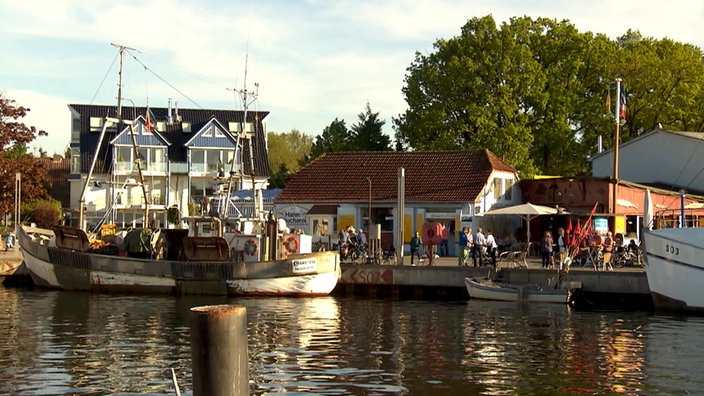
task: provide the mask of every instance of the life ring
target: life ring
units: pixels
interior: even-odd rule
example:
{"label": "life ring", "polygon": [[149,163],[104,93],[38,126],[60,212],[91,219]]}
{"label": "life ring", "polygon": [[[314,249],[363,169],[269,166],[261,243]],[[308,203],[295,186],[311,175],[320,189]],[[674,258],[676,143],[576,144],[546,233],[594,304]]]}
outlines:
{"label": "life ring", "polygon": [[244,248],[244,252],[248,255],[253,256],[257,254],[258,249],[258,245],[256,240],[254,239],[250,239],[245,242]]}
{"label": "life ring", "polygon": [[286,249],[289,253],[293,253],[298,251],[299,247],[299,243],[297,239],[293,237],[289,237],[285,242],[284,245]]}

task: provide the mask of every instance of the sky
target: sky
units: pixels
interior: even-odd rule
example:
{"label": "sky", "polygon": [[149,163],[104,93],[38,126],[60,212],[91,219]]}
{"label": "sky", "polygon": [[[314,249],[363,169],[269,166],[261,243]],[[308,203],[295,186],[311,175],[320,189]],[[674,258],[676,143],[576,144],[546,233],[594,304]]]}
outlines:
{"label": "sky", "polygon": [[167,107],[169,98],[183,108],[242,110],[243,104],[238,90],[259,91],[249,109],[271,112],[266,120],[268,132],[288,132],[295,129],[315,137],[336,119],[344,120],[348,128],[358,122],[367,105],[385,121],[383,131],[393,137],[392,120],[408,109],[402,93],[406,71],[418,53],[433,54],[436,40],[456,37],[469,19],[491,15],[498,24],[523,16],[568,20],[581,32],[602,33],[613,39],[632,29],[646,37],[665,38],[704,47],[704,3],[700,0],[595,0],[591,1],[535,0],[334,0],[196,0],[112,0],[0,0],[0,93],[31,110],[22,122],[48,132],[50,136],[37,138],[29,147],[63,155],[70,141],[70,104],[116,105],[119,67],[117,44],[133,48],[125,56],[123,74],[123,106]]}

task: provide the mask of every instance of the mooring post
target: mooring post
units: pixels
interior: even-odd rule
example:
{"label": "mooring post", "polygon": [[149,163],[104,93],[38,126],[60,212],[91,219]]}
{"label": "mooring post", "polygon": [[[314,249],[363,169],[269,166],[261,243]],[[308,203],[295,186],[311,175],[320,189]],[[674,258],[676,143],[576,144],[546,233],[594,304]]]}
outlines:
{"label": "mooring post", "polygon": [[191,307],[191,333],[192,367],[193,395],[220,395],[224,396],[249,395],[246,308],[242,306],[223,305]]}

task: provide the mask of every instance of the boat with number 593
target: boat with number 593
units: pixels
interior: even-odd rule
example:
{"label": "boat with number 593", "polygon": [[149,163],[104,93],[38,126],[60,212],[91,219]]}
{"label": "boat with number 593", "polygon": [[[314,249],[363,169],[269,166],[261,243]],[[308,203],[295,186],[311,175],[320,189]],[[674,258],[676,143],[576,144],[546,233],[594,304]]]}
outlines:
{"label": "boat with number 593", "polygon": [[704,313],[704,294],[702,290],[704,283],[704,227],[670,228],[652,229],[654,213],[649,189],[645,194],[644,207],[642,244],[648,283],[655,308],[663,310]]}

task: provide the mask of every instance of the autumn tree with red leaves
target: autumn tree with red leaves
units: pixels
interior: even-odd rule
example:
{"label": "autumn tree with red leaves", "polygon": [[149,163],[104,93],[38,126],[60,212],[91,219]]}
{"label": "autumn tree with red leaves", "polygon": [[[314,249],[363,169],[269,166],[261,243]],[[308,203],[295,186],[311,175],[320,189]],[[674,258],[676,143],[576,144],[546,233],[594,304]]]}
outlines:
{"label": "autumn tree with red leaves", "polygon": [[40,198],[48,198],[47,188],[49,187],[48,170],[47,164],[27,152],[27,145],[39,136],[47,136],[46,131],[38,130],[33,126],[27,126],[19,120],[24,117],[30,109],[16,105],[14,100],[6,98],[4,94],[0,92],[0,216],[10,213],[14,213],[15,193],[15,176],[17,172],[21,173],[22,188],[21,197],[23,204]]}

